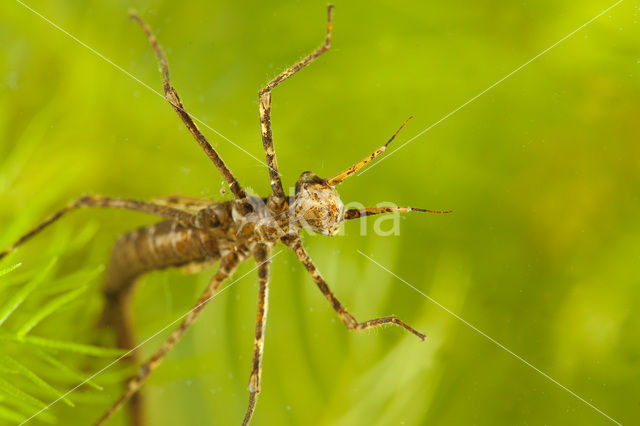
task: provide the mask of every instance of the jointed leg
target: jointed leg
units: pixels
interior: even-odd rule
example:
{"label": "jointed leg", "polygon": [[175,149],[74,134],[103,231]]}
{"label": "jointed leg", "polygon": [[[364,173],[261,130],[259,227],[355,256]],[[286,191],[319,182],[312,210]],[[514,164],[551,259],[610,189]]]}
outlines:
{"label": "jointed leg", "polygon": [[240,257],[237,253],[232,253],[222,258],[218,272],[214,276],[194,307],[184,318],[180,324],[165,341],[161,347],[151,357],[151,358],[140,367],[138,375],[129,380],[127,388],[118,400],[105,413],[98,421],[95,425],[101,425],[107,420],[139,390],[146,379],[161,363],[167,354],[181,338],[202,311],[207,304],[219,289],[221,285],[235,270],[244,259]]}
{"label": "jointed leg", "polygon": [[184,107],[175,88],[171,85],[168,64],[166,57],[156,38],[149,27],[136,13],[132,12],[129,16],[139,24],[145,33],[158,59],[162,73],[163,87],[165,97],[180,117],[188,129],[211,160],[223,176],[230,188],[236,199],[242,199],[246,198],[246,194],[239,183],[230,170],[200,130]]}
{"label": "jointed leg", "polygon": [[438,210],[430,210],[417,208],[407,207],[374,207],[376,208],[356,209],[350,209],[345,212],[344,220],[355,219],[363,217],[368,216],[387,213],[400,212],[406,212],[415,211],[429,213],[442,214],[451,213],[451,210],[442,211]]}
{"label": "jointed leg", "polygon": [[327,183],[332,186],[335,186],[342,182],[364,167],[367,164],[378,156],[384,153],[389,144],[393,141],[399,132],[403,129],[406,124],[412,117],[408,117],[403,123],[400,127],[385,144],[359,162],[350,167],[344,171],[333,177],[328,180]]}
{"label": "jointed leg", "polygon": [[259,91],[259,95],[269,92],[282,82],[294,74],[324,53],[330,48],[331,44],[332,22],[332,16],[333,6],[329,5],[327,9],[328,14],[327,33],[326,31],[325,43],[313,52],[283,72],[273,79]]}
{"label": "jointed leg", "polygon": [[395,324],[405,329],[418,337],[422,340],[425,340],[426,336],[409,326],[401,320],[394,316],[389,316],[370,320],[363,322],[358,322],[346,309],[331,291],[326,282],[322,277],[304,248],[301,240],[298,236],[284,237],[282,241],[290,247],[306,268],[321,291],[330,303],[344,324],[351,330],[362,330],[387,324]]}
{"label": "jointed leg", "polygon": [[186,224],[190,224],[194,219],[192,215],[188,213],[169,207],[146,202],[119,198],[115,198],[99,196],[85,196],[71,203],[62,209],[52,215],[21,237],[4,251],[0,252],[0,259],[1,259],[15,249],[69,212],[78,208],[93,207],[103,207],[133,210],[156,215],[165,218],[180,221]]}
{"label": "jointed leg", "polygon": [[265,246],[259,246],[254,255],[255,259],[259,264],[258,272],[259,282],[258,308],[256,322],[253,359],[248,389],[250,393],[248,407],[243,422],[243,426],[246,426],[250,422],[261,387],[262,357],[263,357],[264,339],[268,308],[268,301],[270,270],[269,249]]}
{"label": "jointed leg", "polygon": [[271,124],[271,90],[324,53],[329,50],[331,43],[332,19],[332,13],[333,5],[328,5],[328,19],[325,43],[313,52],[277,76],[259,91],[259,103],[261,130],[263,145],[265,151],[267,164],[269,168],[269,172],[273,197],[274,208],[278,211],[284,209],[286,199],[279,174],[272,135]]}

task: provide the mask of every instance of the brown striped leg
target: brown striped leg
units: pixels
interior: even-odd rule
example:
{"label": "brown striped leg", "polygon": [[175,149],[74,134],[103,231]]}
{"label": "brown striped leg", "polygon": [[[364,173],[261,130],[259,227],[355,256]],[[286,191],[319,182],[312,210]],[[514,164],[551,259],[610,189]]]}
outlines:
{"label": "brown striped leg", "polygon": [[115,198],[99,196],[93,196],[85,196],[69,204],[65,207],[52,215],[18,239],[16,242],[0,253],[0,259],[1,259],[15,249],[69,212],[78,208],[95,207],[100,207],[115,208],[133,210],[156,215],[164,218],[176,220],[190,225],[195,219],[191,214],[169,207],[146,202],[119,198]]}
{"label": "brown striped leg", "polygon": [[268,302],[270,271],[271,262],[268,258],[270,250],[266,245],[261,245],[255,250],[254,257],[259,266],[258,271],[259,285],[258,308],[256,322],[253,359],[248,389],[250,393],[248,407],[243,422],[243,426],[249,425],[261,388],[262,361],[268,308]]}
{"label": "brown striped leg", "polygon": [[414,211],[427,213],[444,214],[451,213],[451,210],[430,210],[417,208],[407,207],[374,207],[376,208],[356,209],[350,209],[345,212],[344,219],[357,219],[362,217],[380,214],[398,212],[407,212]]}
{"label": "brown striped leg", "polygon": [[304,248],[301,239],[295,235],[282,238],[282,241],[292,249],[298,258],[303,264],[321,291],[330,303],[344,324],[351,330],[362,330],[387,324],[395,324],[414,334],[422,340],[425,340],[426,336],[412,328],[401,320],[394,316],[389,316],[362,322],[358,322],[345,308],[332,292],[318,270],[313,263],[310,257]]}
{"label": "brown striped leg", "polygon": [[188,129],[210,159],[218,169],[226,181],[235,197],[240,200],[246,198],[245,192],[226,164],[211,145],[184,107],[175,88],[171,85],[168,64],[166,57],[154,34],[152,32],[150,28],[135,12],[131,12],[130,17],[139,24],[147,36],[148,40],[158,59],[162,75],[164,96],[182,120]]}
{"label": "brown striped leg", "polygon": [[130,379],[128,383],[127,388],[121,396],[105,413],[97,422],[96,425],[101,425],[107,420],[135,394],[139,391],[144,382],[148,377],[161,363],[167,354],[181,338],[219,289],[221,285],[235,270],[244,259],[236,253],[231,253],[222,258],[220,268],[198,300],[193,309],[186,314],[181,323],[171,334],[165,341],[161,347],[140,367],[138,375]]}
{"label": "brown striped leg", "polygon": [[264,86],[259,92],[259,105],[261,128],[261,134],[271,181],[271,185],[273,196],[272,200],[273,208],[277,211],[283,210],[286,204],[286,199],[278,169],[271,128],[271,90],[329,50],[331,43],[332,21],[332,13],[333,5],[328,5],[328,19],[326,35],[324,44],[301,60],[280,74]]}
{"label": "brown striped leg", "polygon": [[406,124],[412,117],[408,117],[401,126],[384,145],[379,148],[371,154],[359,162],[350,167],[332,178],[328,179],[327,183],[332,186],[335,186],[345,180],[364,167],[371,161],[383,153],[384,153],[389,144],[393,141],[399,132],[403,129]]}

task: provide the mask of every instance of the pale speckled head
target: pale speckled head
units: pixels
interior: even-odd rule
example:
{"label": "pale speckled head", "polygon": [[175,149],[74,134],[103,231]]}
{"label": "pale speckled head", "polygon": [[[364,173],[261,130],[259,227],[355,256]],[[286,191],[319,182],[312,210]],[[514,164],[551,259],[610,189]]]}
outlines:
{"label": "pale speckled head", "polygon": [[345,209],[338,193],[333,186],[329,185],[326,180],[311,172],[307,171],[302,174],[295,187],[295,194],[294,201],[290,207],[290,211],[295,223],[302,227],[308,228],[319,234],[330,236],[337,234],[344,220]]}

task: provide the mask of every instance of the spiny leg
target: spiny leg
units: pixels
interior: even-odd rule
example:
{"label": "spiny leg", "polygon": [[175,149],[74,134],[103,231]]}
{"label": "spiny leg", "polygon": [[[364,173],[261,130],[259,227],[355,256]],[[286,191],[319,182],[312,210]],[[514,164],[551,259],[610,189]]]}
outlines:
{"label": "spiny leg", "polygon": [[139,24],[147,36],[148,40],[158,59],[162,75],[164,96],[182,120],[195,139],[223,176],[230,188],[236,199],[242,200],[246,197],[246,193],[228,167],[209,142],[184,107],[175,88],[171,85],[168,64],[166,57],[154,34],[152,32],[150,28],[134,11],[130,13],[131,18]]}
{"label": "spiny leg", "polygon": [[258,310],[257,312],[255,334],[253,358],[251,371],[248,389],[250,393],[248,407],[243,422],[243,426],[248,425],[253,414],[257,400],[257,397],[261,389],[261,384],[262,362],[268,307],[268,300],[270,272],[270,260],[268,260],[269,252],[268,247],[264,245],[259,245],[254,254],[254,258],[259,265],[258,271],[259,283]]}
{"label": "spiny leg", "polygon": [[271,207],[277,211],[283,211],[286,205],[286,199],[278,169],[271,127],[271,90],[329,50],[331,43],[332,21],[332,15],[333,5],[328,5],[328,19],[326,35],[324,44],[301,60],[277,76],[259,91],[259,105],[262,139],[269,171],[273,196],[272,201],[273,205]]}
{"label": "spiny leg", "polygon": [[193,215],[173,208],[152,203],[126,199],[98,196],[86,196],[72,202],[62,209],[52,215],[22,236],[16,242],[0,253],[0,260],[28,240],[30,239],[69,212],[78,208],[95,207],[103,207],[133,210],[156,215],[164,218],[176,220],[190,225],[194,219]]}
{"label": "spiny leg", "polygon": [[398,212],[407,212],[414,211],[428,213],[440,214],[444,214],[451,213],[451,210],[431,210],[409,207],[373,207],[375,208],[355,209],[350,209],[345,212],[344,219],[357,219],[362,217],[380,214]]}
{"label": "spiny leg", "polygon": [[327,183],[332,186],[335,186],[342,182],[364,167],[367,164],[378,156],[384,153],[389,144],[394,140],[397,135],[404,127],[407,123],[412,117],[406,119],[400,127],[391,137],[387,142],[371,154],[359,162],[333,177],[328,180]]}
{"label": "spiny leg", "polygon": [[424,341],[427,336],[417,331],[395,316],[389,316],[370,320],[362,322],[358,322],[354,316],[350,314],[333,293],[313,263],[310,257],[304,248],[301,240],[298,236],[292,235],[282,239],[283,242],[293,250],[298,258],[303,264],[321,291],[330,303],[344,324],[351,330],[362,330],[387,324],[395,324],[415,335]]}
{"label": "spiny leg", "polygon": [[240,257],[237,253],[231,253],[222,258],[219,270],[214,276],[194,307],[184,318],[181,323],[171,334],[165,341],[161,347],[140,367],[138,375],[130,379],[124,392],[120,397],[105,413],[97,422],[96,425],[102,425],[107,420],[135,394],[138,392],[144,382],[148,377],[161,363],[167,354],[182,337],[202,311],[206,305],[216,293],[219,289],[221,285],[235,270],[244,259]]}

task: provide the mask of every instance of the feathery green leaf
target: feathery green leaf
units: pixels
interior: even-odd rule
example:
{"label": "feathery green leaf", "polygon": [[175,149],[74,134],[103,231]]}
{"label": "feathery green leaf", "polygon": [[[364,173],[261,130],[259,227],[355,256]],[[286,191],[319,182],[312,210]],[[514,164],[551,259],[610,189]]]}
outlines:
{"label": "feathery green leaf", "polygon": [[75,343],[48,339],[34,336],[29,336],[19,337],[12,334],[4,333],[0,335],[0,341],[11,341],[24,343],[44,348],[88,355],[99,357],[117,357],[125,354],[127,351],[122,350]]}
{"label": "feathery green leaf", "polygon": [[22,326],[17,333],[18,337],[23,337],[42,320],[53,313],[66,304],[70,302],[86,291],[87,287],[86,285],[64,294],[52,300],[40,309],[27,321]]}
{"label": "feathery green leaf", "polygon": [[98,265],[100,266],[80,269],[76,272],[73,272],[51,282],[47,287],[42,289],[42,293],[51,294],[64,292],[75,289],[93,280],[105,270],[105,265]]}
{"label": "feathery green leaf", "polygon": [[65,395],[50,385],[27,367],[12,357],[8,355],[0,353],[0,364],[2,364],[13,369],[25,377],[42,390],[49,393],[57,398],[61,398],[67,405],[74,406],[72,402],[67,398],[62,395]]}
{"label": "feathery green leaf", "polygon": [[19,263],[0,269],[0,277],[9,273],[21,266],[21,263]]}
{"label": "feathery green leaf", "polygon": [[79,382],[83,382],[87,385],[97,390],[103,390],[103,387],[91,381],[86,379],[86,374],[76,371],[72,369],[66,365],[62,363],[44,351],[38,348],[33,348],[32,354],[39,357],[48,363],[55,368],[58,372],[63,373],[68,377]]}
{"label": "feathery green leaf", "polygon": [[7,407],[0,405],[0,420],[5,420],[13,423],[20,424],[26,420],[26,416],[23,415]]}
{"label": "feathery green leaf", "polygon": [[40,273],[32,280],[15,293],[0,309],[0,325],[2,325],[11,314],[15,311],[37,286],[41,284],[49,275],[57,261],[57,258],[53,258],[46,267],[42,269]]}
{"label": "feathery green leaf", "polygon": [[10,383],[0,377],[0,392],[14,399],[16,399],[32,407],[45,408],[46,404],[40,400],[34,397],[19,389]]}
{"label": "feathery green leaf", "polygon": [[[34,413],[34,406],[12,397],[8,397],[4,394],[0,393],[0,406],[4,413],[13,413],[7,415],[17,414],[24,417],[21,422],[29,419]],[[43,411],[38,414],[38,420],[45,423],[52,424],[56,423],[56,417],[49,411]]]}

